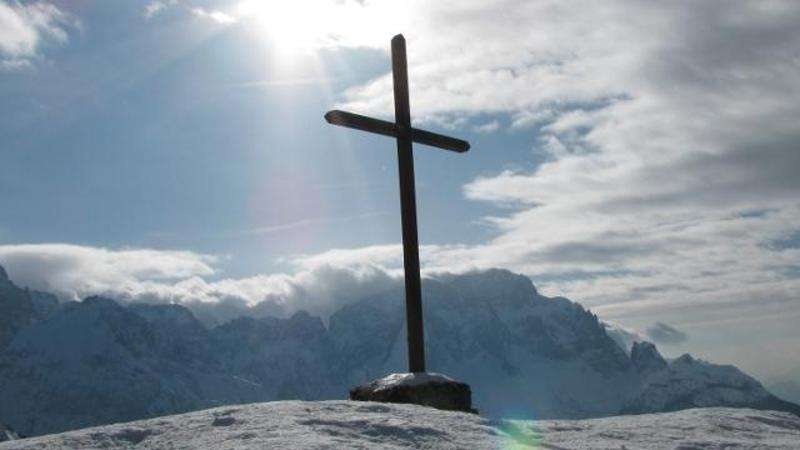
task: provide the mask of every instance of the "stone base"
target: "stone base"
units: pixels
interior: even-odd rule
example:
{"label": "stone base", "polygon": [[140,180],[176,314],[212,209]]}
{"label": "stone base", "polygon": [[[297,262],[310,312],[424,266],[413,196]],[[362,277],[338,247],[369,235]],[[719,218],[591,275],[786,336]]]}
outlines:
{"label": "stone base", "polygon": [[350,400],[396,403],[408,403],[433,407],[438,409],[478,413],[471,405],[471,390],[469,385],[452,379],[443,375],[431,373],[403,373],[401,374],[392,374],[388,376],[354,388],[350,390]]}

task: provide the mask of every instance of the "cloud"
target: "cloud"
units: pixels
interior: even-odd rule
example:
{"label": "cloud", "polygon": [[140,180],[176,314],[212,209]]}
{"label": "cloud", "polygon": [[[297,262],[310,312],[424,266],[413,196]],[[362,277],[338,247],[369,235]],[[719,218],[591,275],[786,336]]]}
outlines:
{"label": "cloud", "polygon": [[500,129],[500,122],[496,120],[490,121],[473,127],[473,131],[480,133],[491,133],[496,131]]}
{"label": "cloud", "polygon": [[654,342],[658,344],[678,344],[686,342],[688,339],[688,334],[662,322],[657,322],[646,329],[647,336]]}
{"label": "cloud", "polygon": [[66,299],[79,299],[89,295],[111,292],[132,292],[137,290],[143,280],[165,281],[212,275],[214,271],[212,264],[217,261],[216,257],[185,251],[166,251],[146,249],[123,249],[119,250],[64,244],[32,244],[28,245],[0,245],[0,264],[4,265],[15,283],[35,289],[52,292]]}
{"label": "cloud", "polygon": [[[800,285],[800,249],[775,245],[797,235],[800,221],[800,128],[800,57],[800,5],[796,2],[711,1],[699,3],[657,3],[633,0],[563,2],[507,0],[492,2],[467,1],[413,2],[408,7],[419,20],[412,20],[404,32],[408,40],[415,117],[466,129],[479,120],[510,121],[512,131],[528,128],[535,133],[531,144],[538,160],[546,159],[532,170],[486,173],[464,186],[465,198],[506,207],[501,214],[482,219],[497,235],[481,245],[430,247],[424,267],[459,270],[466,265],[506,267],[529,275],[546,293],[576,298],[606,318],[624,321],[641,320],[663,313],[679,317],[680,325],[701,322],[720,324],[795,313]],[[369,114],[391,114],[391,80],[388,73],[341,92],[342,107]],[[334,250],[312,260],[381,260],[388,266],[386,249]]]}
{"label": "cloud", "polygon": [[630,354],[633,343],[638,342],[647,341],[646,337],[637,331],[632,329],[627,328],[612,322],[600,322],[604,328],[607,335],[624,351],[629,354]]}
{"label": "cloud", "polygon": [[[0,245],[0,264],[7,269],[10,278],[15,284],[54,293],[65,300],[77,300],[93,295],[103,295],[124,302],[176,303],[189,306],[208,322],[216,322],[242,315],[270,315],[285,316],[299,310],[326,317],[347,303],[399,286],[399,278],[389,274],[377,267],[366,265],[343,267],[328,265],[317,265],[302,268],[292,275],[284,274],[257,275],[245,278],[220,278],[215,267],[221,262],[218,257],[191,252],[147,249],[114,249],[61,244],[34,244],[30,245]],[[208,281],[213,276],[219,277],[216,281]]]}
{"label": "cloud", "polygon": [[150,19],[160,14],[169,7],[177,4],[177,0],[173,0],[165,1],[155,0],[157,1],[152,1],[145,6],[142,13],[145,19]]}
{"label": "cloud", "polygon": [[238,19],[234,16],[219,10],[209,10],[199,7],[190,8],[191,13],[195,16],[201,18],[210,20],[218,24],[227,25],[235,23]]}
{"label": "cloud", "polygon": [[39,52],[45,44],[63,45],[69,40],[68,30],[80,27],[77,19],[50,3],[44,2],[24,3],[0,1],[0,70],[7,71],[18,70],[31,67],[33,60],[40,56]]}
{"label": "cloud", "polygon": [[239,21],[242,16],[235,11],[227,12],[220,9],[196,6],[192,6],[191,2],[180,0],[154,0],[145,5],[142,11],[142,15],[147,21],[163,13],[169,9],[178,6],[184,11],[197,18],[203,19],[216,24],[223,25],[230,25]]}
{"label": "cloud", "polygon": [[689,338],[688,334],[662,322],[657,322],[647,327],[644,332],[631,328],[625,327],[615,322],[603,321],[602,324],[607,334],[626,352],[630,353],[632,344],[635,342],[649,341],[661,345],[670,345],[679,344],[687,342]]}

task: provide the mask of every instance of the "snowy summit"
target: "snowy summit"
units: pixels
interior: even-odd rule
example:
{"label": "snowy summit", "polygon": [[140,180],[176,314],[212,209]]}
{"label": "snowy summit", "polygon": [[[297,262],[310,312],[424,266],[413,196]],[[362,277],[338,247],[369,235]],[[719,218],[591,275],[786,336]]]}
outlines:
{"label": "snowy summit", "polygon": [[365,402],[333,401],[311,402],[287,401],[223,407],[184,414],[98,427],[0,444],[0,450],[23,450],[65,448],[131,448],[236,449],[290,448],[315,449],[329,448],[440,449],[521,449],[532,448],[583,449],[637,449],[740,448],[795,449],[800,441],[800,418],[789,413],[725,408],[693,409],[679,412],[585,420],[525,421],[490,420],[474,414],[451,412],[413,405],[384,404]]}

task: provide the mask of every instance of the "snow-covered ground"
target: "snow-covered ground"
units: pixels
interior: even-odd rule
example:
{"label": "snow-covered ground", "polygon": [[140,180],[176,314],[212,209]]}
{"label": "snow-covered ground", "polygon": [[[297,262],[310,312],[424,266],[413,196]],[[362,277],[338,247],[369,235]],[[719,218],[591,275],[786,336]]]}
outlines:
{"label": "snow-covered ground", "polygon": [[211,449],[300,448],[307,449],[385,448],[390,449],[420,448],[427,449],[491,449],[495,450],[537,448],[558,449],[800,449],[800,418],[789,413],[725,408],[694,409],[679,412],[585,420],[533,421],[497,421],[466,413],[448,412],[418,406],[342,401],[303,402],[287,401],[223,407],[184,414],[92,428],[4,443],[0,444],[0,450],[21,449],[162,448]]}

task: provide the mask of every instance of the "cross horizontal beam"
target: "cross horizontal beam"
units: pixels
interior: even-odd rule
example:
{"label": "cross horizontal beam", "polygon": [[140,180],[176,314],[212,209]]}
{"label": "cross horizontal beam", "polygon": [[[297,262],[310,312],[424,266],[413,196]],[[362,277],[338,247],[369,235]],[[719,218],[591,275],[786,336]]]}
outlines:
{"label": "cross horizontal beam", "polygon": [[[325,114],[325,118],[328,123],[392,137],[398,137],[398,126],[394,123],[361,115],[339,110],[331,110]],[[471,145],[466,141],[435,133],[415,128],[411,128],[411,137],[412,141],[417,143],[460,153],[468,151]]]}

